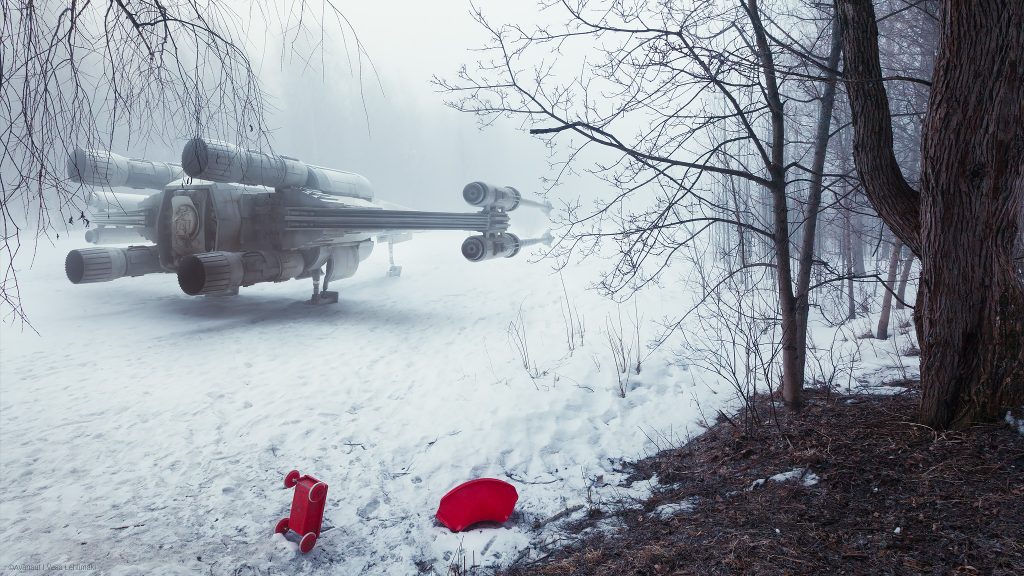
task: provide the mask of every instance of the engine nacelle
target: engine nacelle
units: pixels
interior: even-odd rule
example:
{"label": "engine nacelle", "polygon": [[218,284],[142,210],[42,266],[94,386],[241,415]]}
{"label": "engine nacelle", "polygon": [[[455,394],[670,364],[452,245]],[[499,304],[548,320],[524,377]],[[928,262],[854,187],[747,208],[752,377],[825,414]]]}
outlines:
{"label": "engine nacelle", "polygon": [[250,252],[212,252],[196,254],[184,258],[179,262],[177,271],[179,286],[188,295],[210,295],[235,293],[240,286],[247,286],[263,282],[274,282],[287,280],[300,275],[306,267],[302,253],[286,251],[252,251]]}
{"label": "engine nacelle", "polygon": [[461,251],[464,257],[471,261],[475,262],[502,257],[510,258],[519,253],[521,246],[521,239],[513,233],[502,233],[490,236],[478,235],[467,238],[462,244]]}
{"label": "engine nacelle", "polygon": [[164,271],[160,265],[157,246],[133,246],[128,248],[91,248],[71,250],[66,257],[65,269],[68,279],[75,284],[104,282],[127,276],[137,276]]}
{"label": "engine nacelle", "polygon": [[124,186],[132,188],[161,190],[169,183],[182,177],[182,167],[175,164],[143,160],[131,159],[105,151],[76,148],[68,158],[67,167],[68,177],[73,181],[88,185],[108,187]]}
{"label": "engine nacelle", "polygon": [[463,195],[466,202],[473,206],[484,208],[500,209],[506,211],[511,211],[519,206],[522,198],[521,193],[513,187],[500,187],[477,181],[464,186]]}
{"label": "engine nacelle", "polygon": [[369,182],[363,176],[353,173],[310,165],[293,158],[242,149],[230,143],[193,137],[185,146],[182,152],[182,163],[185,173],[195,178],[222,183],[234,183],[275,188],[308,188],[332,195],[373,200],[373,192]]}

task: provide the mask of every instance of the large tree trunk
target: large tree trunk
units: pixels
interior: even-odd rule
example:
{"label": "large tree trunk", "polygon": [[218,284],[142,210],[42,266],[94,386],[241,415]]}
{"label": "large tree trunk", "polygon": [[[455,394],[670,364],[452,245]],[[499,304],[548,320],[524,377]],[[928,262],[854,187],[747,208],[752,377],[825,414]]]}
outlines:
{"label": "large tree trunk", "polygon": [[1013,259],[1024,195],[1024,3],[1017,0],[942,1],[939,46],[922,144],[922,179],[920,195],[905,183],[893,158],[890,119],[878,61],[875,15],[870,0],[837,0],[844,28],[845,67],[855,130],[855,161],[869,197],[882,218],[920,258],[922,268],[915,316],[920,340],[923,396],[919,416],[923,424],[938,428],[963,427],[975,421],[998,418],[1004,406],[1024,403],[1024,290]]}
{"label": "large tree trunk", "polygon": [[1018,214],[1024,199],[1024,4],[1020,0],[944,2],[940,12],[943,22],[931,96],[922,145],[922,252],[923,320],[929,351],[922,354],[922,377],[928,379],[920,412],[926,424],[964,426],[978,418],[996,418],[1007,403],[1024,401],[1024,291],[1012,260],[1019,227]]}

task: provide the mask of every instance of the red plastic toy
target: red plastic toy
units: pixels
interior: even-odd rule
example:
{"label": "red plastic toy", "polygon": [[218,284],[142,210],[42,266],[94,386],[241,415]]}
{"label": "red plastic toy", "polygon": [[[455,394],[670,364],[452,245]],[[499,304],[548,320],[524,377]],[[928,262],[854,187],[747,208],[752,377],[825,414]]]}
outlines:
{"label": "red plastic toy", "polygon": [[514,486],[501,480],[490,478],[481,478],[466,482],[450,490],[441,500],[436,516],[445,526],[455,532],[459,532],[476,523],[484,521],[506,522],[511,515],[519,496]]}
{"label": "red plastic toy", "polygon": [[323,514],[325,507],[328,485],[309,475],[300,475],[299,471],[293,469],[285,476],[284,483],[286,488],[295,487],[290,516],[279,520],[274,532],[283,534],[290,530],[299,534],[301,538],[299,548],[301,552],[308,553],[313,549],[321,530]]}

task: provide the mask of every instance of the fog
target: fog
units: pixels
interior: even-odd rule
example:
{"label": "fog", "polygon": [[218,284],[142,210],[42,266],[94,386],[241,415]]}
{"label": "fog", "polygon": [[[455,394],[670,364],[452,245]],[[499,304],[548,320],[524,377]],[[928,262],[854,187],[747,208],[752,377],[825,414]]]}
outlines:
{"label": "fog", "polygon": [[[282,37],[281,24],[259,14],[248,14],[248,50],[267,95],[268,141],[274,152],[295,157],[307,162],[360,173],[372,181],[378,198],[419,210],[464,210],[460,189],[475,179],[516,187],[528,195],[541,190],[540,178],[548,172],[546,147],[510,121],[499,121],[481,130],[474,116],[447,108],[445,98],[430,81],[435,75],[452,79],[463,64],[472,68],[488,35],[471,17],[469,0],[459,0],[441,3],[399,2],[374,3],[344,2],[337,5],[349,23],[319,22],[305,15],[306,35]],[[169,126],[166,141],[136,141],[123,134],[124,148],[113,151],[154,160],[177,161],[188,131]],[[488,15],[520,22],[534,20],[532,3],[510,7],[493,0],[477,3]]]}
{"label": "fog", "polygon": [[[460,194],[463,186],[474,179],[515,186],[527,195],[540,189],[539,179],[548,171],[546,147],[508,120],[480,130],[475,117],[445,107],[444,98],[430,82],[433,75],[453,77],[461,65],[471,65],[478,57],[472,50],[487,41],[484,31],[471,18],[469,1],[460,0],[441,3],[401,2],[370,3],[349,1],[338,5],[355,32],[325,25],[324,46],[311,48],[269,41],[255,60],[274,109],[269,114],[270,142],[274,150],[312,163],[357,172],[370,179],[379,198],[417,209],[464,210]],[[480,6],[490,14],[529,19],[529,11],[513,14],[493,0]],[[356,35],[367,53],[361,56],[356,49]]]}

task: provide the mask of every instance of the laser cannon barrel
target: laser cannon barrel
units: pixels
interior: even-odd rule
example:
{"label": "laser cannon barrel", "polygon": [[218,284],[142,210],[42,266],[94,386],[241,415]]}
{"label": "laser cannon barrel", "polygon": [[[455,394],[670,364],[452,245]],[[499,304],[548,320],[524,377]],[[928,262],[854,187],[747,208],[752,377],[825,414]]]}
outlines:
{"label": "laser cannon barrel", "polygon": [[152,197],[148,194],[126,193],[116,192],[100,189],[94,189],[88,195],[88,204],[90,209],[100,211],[118,211],[123,212],[137,210],[145,204],[147,199]]}
{"label": "laser cannon barrel", "polygon": [[67,163],[67,174],[72,181],[92,186],[113,187],[121,186],[139,189],[161,190],[169,183],[182,177],[182,167],[176,164],[128,158],[104,150],[88,150],[77,147],[69,156]]}
{"label": "laser cannon barrel", "polygon": [[143,227],[127,227],[111,226],[109,227],[98,227],[87,230],[85,234],[85,240],[92,244],[107,244],[128,243],[134,241],[141,241],[145,239]]}
{"label": "laser cannon barrel", "polygon": [[65,269],[68,279],[74,284],[104,282],[127,276],[137,276],[164,271],[160,265],[157,246],[133,246],[128,248],[90,248],[71,250],[66,257]]}
{"label": "laser cannon barrel", "polygon": [[373,200],[373,192],[369,182],[358,174],[311,165],[294,158],[243,149],[230,143],[193,137],[185,146],[182,152],[182,165],[185,173],[192,177],[215,182],[262,186],[278,189],[301,188],[315,190],[329,195],[350,197]]}

